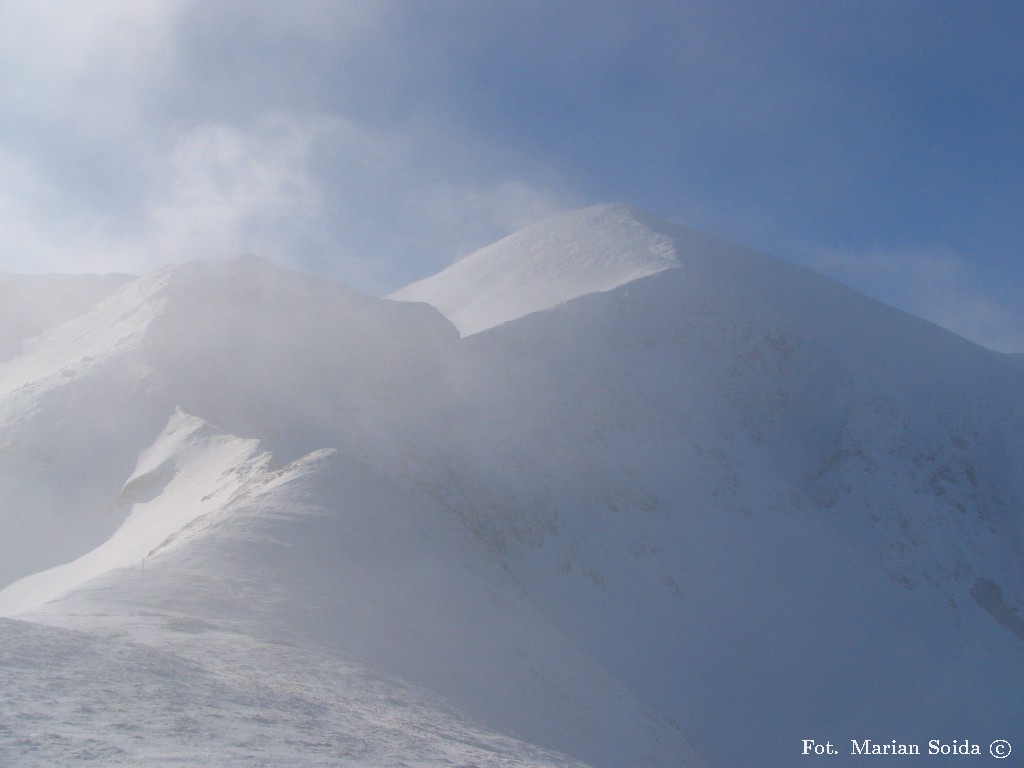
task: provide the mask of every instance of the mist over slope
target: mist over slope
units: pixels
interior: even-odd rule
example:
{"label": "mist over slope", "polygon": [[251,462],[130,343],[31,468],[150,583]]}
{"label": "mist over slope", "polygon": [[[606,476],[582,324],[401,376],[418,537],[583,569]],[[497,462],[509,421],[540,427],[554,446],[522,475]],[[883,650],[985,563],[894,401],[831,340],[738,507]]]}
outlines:
{"label": "mist over slope", "polygon": [[193,263],[165,269],[132,281],[90,311],[33,339],[23,354],[0,366],[0,502],[9,513],[0,518],[0,538],[8,548],[0,562],[2,582],[72,559],[106,541],[128,513],[120,489],[134,469],[139,451],[148,446],[178,407],[192,414],[213,414],[210,420],[234,434],[260,438],[284,461],[323,446],[371,452],[384,439],[424,430],[421,419],[437,415],[428,405],[444,387],[433,379],[446,376],[446,349],[458,339],[454,328],[429,307],[371,300],[333,283],[280,269],[258,259],[244,258],[225,263]]}
{"label": "mist over slope", "polygon": [[126,275],[19,275],[0,273],[0,361],[9,359],[20,353],[24,342],[50,328],[83,313],[132,278]]}
{"label": "mist over slope", "polygon": [[[1020,514],[1024,496],[1024,370],[1012,357],[992,353],[811,272],[620,206],[597,206],[530,227],[393,296],[411,301],[377,300],[252,258],[177,266],[131,281],[86,312],[37,336],[0,370],[0,613],[35,623],[7,627],[23,634],[60,626],[92,638],[115,637],[186,661],[217,666],[234,682],[242,674],[224,654],[227,636],[272,659],[278,646],[326,669],[341,664],[446,702],[436,721],[459,732],[448,713],[458,711],[482,734],[506,733],[509,765],[557,759],[547,749],[594,766],[801,764],[800,739],[1005,739],[1023,717],[1024,650],[1017,632],[1024,593]],[[415,757],[428,746],[392,732],[387,755],[439,765],[451,756]],[[302,764],[308,753],[277,741],[263,764]],[[252,713],[223,710],[224,733],[235,733]],[[331,707],[362,690],[342,673]],[[266,672],[282,690],[296,684],[294,667]],[[0,743],[10,753],[27,732],[10,731]],[[277,700],[277,716],[295,726],[297,714]],[[84,673],[66,695],[90,696]],[[221,740],[213,753],[237,759],[232,742]]]}

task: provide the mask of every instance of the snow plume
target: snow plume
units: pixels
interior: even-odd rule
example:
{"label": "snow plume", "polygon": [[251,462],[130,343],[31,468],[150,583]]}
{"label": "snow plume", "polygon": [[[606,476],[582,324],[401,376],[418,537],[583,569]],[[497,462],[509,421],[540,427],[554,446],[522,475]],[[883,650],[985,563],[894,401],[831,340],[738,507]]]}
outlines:
{"label": "snow plume", "polygon": [[303,232],[321,217],[320,191],[311,174],[310,165],[317,140],[332,130],[329,124],[312,121],[300,121],[280,115],[271,115],[246,132],[225,123],[198,126],[176,138],[167,169],[168,185],[153,199],[149,215],[152,231],[146,239],[153,243],[162,262],[213,255],[238,255],[249,251],[275,256],[285,251],[286,246],[302,239]]}

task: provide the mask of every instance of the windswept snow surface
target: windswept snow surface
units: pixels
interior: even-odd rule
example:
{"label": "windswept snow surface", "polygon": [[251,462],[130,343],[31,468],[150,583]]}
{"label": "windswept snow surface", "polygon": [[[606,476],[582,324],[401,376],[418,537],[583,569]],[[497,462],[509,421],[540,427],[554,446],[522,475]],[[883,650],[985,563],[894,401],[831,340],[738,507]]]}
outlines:
{"label": "windswept snow surface", "polygon": [[143,643],[105,634],[89,633],[0,618],[0,764],[14,768],[86,765],[122,768],[189,766],[193,768],[306,768],[311,765],[362,768],[370,766],[517,768],[585,768],[582,763],[478,727],[444,702],[422,690],[373,673],[357,664],[309,652],[290,644],[264,642],[207,624],[183,621]]}
{"label": "windswept snow surface", "polygon": [[[1020,512],[1024,505],[1024,370],[1013,356],[997,355],[810,272],[619,206],[600,206],[529,228],[429,280],[430,305],[374,299],[252,259],[183,265],[137,279],[77,318],[42,332],[0,370],[0,611],[23,621],[0,623],[16,652],[0,658],[7,693],[0,721],[0,759],[12,765],[193,763],[200,743],[209,765],[421,764],[659,766],[806,765],[802,739],[830,740],[842,749],[830,765],[860,765],[841,748],[850,741],[1011,740],[1024,719],[1024,563]],[[103,688],[103,645],[121,650],[131,662]],[[53,648],[48,697],[31,676],[47,656]],[[946,765],[924,755],[886,765]]]}
{"label": "windswept snow surface", "polygon": [[[676,233],[662,231],[655,219],[625,205],[600,205],[545,220],[463,258],[439,274],[418,281],[388,296],[397,301],[425,302],[439,309],[466,336],[534,312],[542,311],[587,293],[610,290],[632,280],[678,266]],[[679,229],[687,240],[709,241],[708,237]]]}

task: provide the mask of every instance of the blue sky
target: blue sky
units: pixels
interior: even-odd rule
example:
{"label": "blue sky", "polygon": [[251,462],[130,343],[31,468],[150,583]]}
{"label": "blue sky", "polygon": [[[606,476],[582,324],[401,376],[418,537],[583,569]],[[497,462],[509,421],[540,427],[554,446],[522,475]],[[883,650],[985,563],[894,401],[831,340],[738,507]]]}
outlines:
{"label": "blue sky", "polygon": [[0,4],[0,271],[145,271],[170,262],[252,252],[380,295],[440,269],[461,255],[549,214],[602,201],[626,202],[821,271],[996,349],[1024,352],[1024,148],[1024,3],[987,1],[785,2],[562,2],[303,0],[289,3],[216,0],[98,0],[92,3],[35,1]]}

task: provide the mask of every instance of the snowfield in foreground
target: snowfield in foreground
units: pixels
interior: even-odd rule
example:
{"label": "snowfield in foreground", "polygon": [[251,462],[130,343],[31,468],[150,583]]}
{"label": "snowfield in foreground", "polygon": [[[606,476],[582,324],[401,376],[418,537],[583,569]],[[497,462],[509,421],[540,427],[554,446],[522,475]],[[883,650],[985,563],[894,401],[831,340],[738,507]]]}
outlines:
{"label": "snowfield in foreground", "polygon": [[204,767],[374,766],[516,768],[570,768],[584,764],[480,728],[434,696],[400,682],[380,677],[357,665],[306,652],[285,643],[260,643],[249,637],[184,620],[163,636],[150,635],[144,644],[105,634],[86,633],[0,618],[0,763],[7,766],[91,765],[137,767],[189,766]]}

